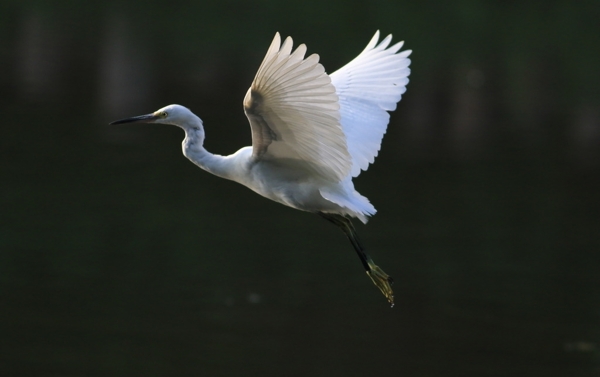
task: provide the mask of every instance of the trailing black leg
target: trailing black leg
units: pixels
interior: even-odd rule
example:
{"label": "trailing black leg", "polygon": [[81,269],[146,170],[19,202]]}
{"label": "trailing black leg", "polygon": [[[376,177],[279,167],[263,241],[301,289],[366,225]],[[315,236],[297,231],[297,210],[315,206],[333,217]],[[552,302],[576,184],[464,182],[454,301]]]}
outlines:
{"label": "trailing black leg", "polygon": [[379,267],[375,264],[363,246],[359,239],[356,231],[350,219],[344,216],[337,214],[318,212],[319,215],[329,221],[338,226],[346,235],[352,244],[368,275],[374,283],[382,292],[392,306],[394,305],[394,298],[391,286],[393,283],[393,279],[389,276]]}

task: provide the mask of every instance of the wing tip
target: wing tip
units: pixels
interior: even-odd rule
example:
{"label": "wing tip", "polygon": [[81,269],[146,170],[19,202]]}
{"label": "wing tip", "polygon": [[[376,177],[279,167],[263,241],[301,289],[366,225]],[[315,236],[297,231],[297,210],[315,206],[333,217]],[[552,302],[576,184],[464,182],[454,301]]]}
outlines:
{"label": "wing tip", "polygon": [[281,36],[279,32],[276,32],[274,36],[271,44],[272,46],[276,44],[278,47],[278,49],[281,44]]}

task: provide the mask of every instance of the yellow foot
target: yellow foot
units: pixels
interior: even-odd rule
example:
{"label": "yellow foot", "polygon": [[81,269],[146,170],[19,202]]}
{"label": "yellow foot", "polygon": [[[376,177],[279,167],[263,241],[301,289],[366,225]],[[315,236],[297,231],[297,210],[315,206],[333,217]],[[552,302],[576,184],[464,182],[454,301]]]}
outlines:
{"label": "yellow foot", "polygon": [[393,283],[393,279],[388,275],[379,267],[371,262],[370,261],[369,266],[371,270],[366,272],[376,286],[380,289],[383,294],[387,299],[392,308],[394,305],[394,298],[393,291],[391,287]]}

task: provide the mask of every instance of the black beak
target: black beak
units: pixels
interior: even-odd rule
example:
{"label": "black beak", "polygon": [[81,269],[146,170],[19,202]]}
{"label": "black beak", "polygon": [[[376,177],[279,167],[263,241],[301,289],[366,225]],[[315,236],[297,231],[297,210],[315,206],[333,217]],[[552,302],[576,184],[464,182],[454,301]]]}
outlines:
{"label": "black beak", "polygon": [[119,120],[109,123],[109,125],[114,125],[128,123],[137,123],[135,122],[144,123],[148,123],[153,121],[159,119],[159,117],[153,114],[149,114],[145,115],[137,116],[133,117]]}

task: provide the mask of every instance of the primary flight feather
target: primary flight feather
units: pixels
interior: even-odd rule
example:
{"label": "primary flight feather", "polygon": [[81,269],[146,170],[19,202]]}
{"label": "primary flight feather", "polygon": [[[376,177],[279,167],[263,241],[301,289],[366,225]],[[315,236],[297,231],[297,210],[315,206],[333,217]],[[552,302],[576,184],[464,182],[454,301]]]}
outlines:
{"label": "primary flight feather", "polygon": [[245,147],[230,156],[213,155],[203,148],[205,135],[202,121],[188,109],[179,105],[169,105],[150,114],[120,120],[110,124],[138,122],[171,124],[184,129],[183,154],[194,163],[205,170],[218,176],[241,183],[264,197],[297,209],[316,213],[340,227],[349,238],[367,273],[393,306],[394,301],[391,278],[373,262],[362,245],[349,218],[355,217],[366,223],[367,217],[375,214],[376,210],[368,200],[354,189],[352,178],[357,176],[372,163],[378,152],[389,121],[389,111],[393,111],[405,90],[410,72],[410,49],[399,53],[403,41],[388,48],[391,41],[391,34],[379,42],[379,30],[365,48],[354,60],[329,76],[315,54],[305,58],[306,46],[302,44],[292,52],[293,42],[289,36],[283,43],[277,32],[243,101],[244,110],[250,123],[252,135],[252,147]]}

